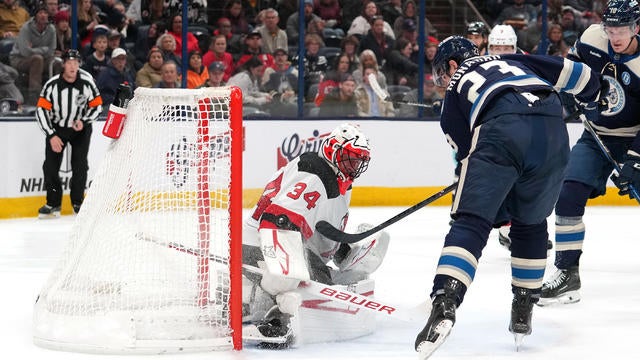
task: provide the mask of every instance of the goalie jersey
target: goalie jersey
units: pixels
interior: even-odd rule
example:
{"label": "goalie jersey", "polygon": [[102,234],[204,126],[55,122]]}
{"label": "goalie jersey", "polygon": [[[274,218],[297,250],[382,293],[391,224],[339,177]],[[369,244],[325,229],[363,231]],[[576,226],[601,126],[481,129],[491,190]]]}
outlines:
{"label": "goalie jersey", "polygon": [[328,163],[315,152],[309,152],[303,154],[276,172],[266,185],[262,195],[250,215],[246,220],[243,233],[243,244],[260,247],[258,232],[259,228],[283,228],[278,219],[285,215],[288,220],[288,224],[284,229],[299,231],[302,235],[305,247],[320,257],[325,264],[332,259],[340,244],[324,237],[320,233],[315,231],[315,225],[318,221],[325,220],[337,228],[344,229],[348,216],[348,209],[351,197],[351,187],[342,195],[339,190],[336,173]]}
{"label": "goalie jersey", "polygon": [[[590,116],[590,120],[594,123],[596,131],[602,135],[628,137],[637,137],[631,149],[640,154],[640,140],[637,135],[640,130],[640,77],[640,52],[631,55],[619,54],[614,53],[607,38],[603,33],[601,25],[593,24],[585,31],[576,44],[570,51],[568,57],[574,60],[587,63],[594,71],[599,72],[609,81],[610,87],[608,98],[609,104],[609,109],[598,116]],[[635,37],[640,41],[640,35]]]}
{"label": "goalie jersey", "polygon": [[[441,116],[441,127],[447,139],[456,152],[456,161],[461,161],[469,154],[473,129],[482,123],[482,113],[487,110],[494,98],[505,91],[513,91],[521,93],[530,93],[555,91],[573,94],[579,101],[586,102],[594,101],[598,96],[600,88],[600,75],[595,73],[586,65],[559,57],[515,54],[473,57],[464,61],[453,75],[446,91]],[[503,111],[508,114],[511,109],[492,109],[492,111]]]}

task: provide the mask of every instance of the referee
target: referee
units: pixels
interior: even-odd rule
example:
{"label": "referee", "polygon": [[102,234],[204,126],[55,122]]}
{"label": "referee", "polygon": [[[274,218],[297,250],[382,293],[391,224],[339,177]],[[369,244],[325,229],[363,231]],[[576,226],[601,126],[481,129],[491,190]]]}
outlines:
{"label": "referee", "polygon": [[77,50],[71,49],[62,54],[63,64],[63,69],[61,74],[54,76],[43,86],[37,105],[36,118],[46,137],[45,160],[43,166],[44,179],[46,191],[46,204],[39,209],[39,218],[54,218],[60,215],[62,196],[62,185],[59,173],[62,161],[64,148],[68,144],[72,146],[71,159],[72,176],[70,184],[70,196],[74,213],[78,213],[83,201],[87,178],[88,164],[88,153],[92,131],[92,122],[100,115],[102,108],[102,99],[93,79],[89,73],[79,70],[80,62],[80,54]]}

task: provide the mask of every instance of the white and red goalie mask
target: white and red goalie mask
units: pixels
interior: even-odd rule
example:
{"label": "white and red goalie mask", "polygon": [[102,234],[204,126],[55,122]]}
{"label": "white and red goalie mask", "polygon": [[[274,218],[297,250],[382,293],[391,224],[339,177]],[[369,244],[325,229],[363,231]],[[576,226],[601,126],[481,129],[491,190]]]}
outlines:
{"label": "white and red goalie mask", "polygon": [[328,137],[324,140],[320,150],[320,155],[324,158],[338,170],[339,178],[350,183],[367,170],[370,159],[370,151],[369,140],[360,130],[356,125],[345,123],[334,129]]}

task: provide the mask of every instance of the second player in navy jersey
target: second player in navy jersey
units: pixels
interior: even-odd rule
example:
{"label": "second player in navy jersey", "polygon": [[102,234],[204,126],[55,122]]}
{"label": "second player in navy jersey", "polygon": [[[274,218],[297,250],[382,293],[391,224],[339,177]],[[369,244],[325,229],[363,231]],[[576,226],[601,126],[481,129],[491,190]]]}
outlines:
{"label": "second player in navy jersey", "polygon": [[[583,62],[602,75],[611,84],[608,97],[609,107],[604,112],[592,111],[586,113],[615,161],[623,164],[621,173],[614,181],[623,195],[629,193],[629,183],[640,188],[640,111],[640,41],[639,32],[640,9],[637,0],[610,0],[604,13],[602,24],[591,25],[583,34],[569,53],[569,58]],[[559,303],[574,303],[580,300],[580,288],[579,263],[585,237],[585,225],[582,220],[587,200],[605,194],[607,180],[613,170],[613,164],[609,162],[591,134],[585,131],[572,149],[566,176],[555,208],[556,222],[556,248],[555,265],[558,270],[543,286],[540,305]]]}
{"label": "second player in navy jersey", "polygon": [[477,48],[469,40],[455,36],[444,40],[439,46],[433,65],[436,83],[447,87],[441,115],[441,126],[447,140],[456,151],[458,183],[451,212],[454,221],[446,237],[433,281],[431,314],[424,329],[418,334],[415,345],[421,359],[426,359],[444,342],[455,322],[456,309],[463,301],[466,291],[474,279],[479,260],[492,228],[511,221],[511,286],[513,294],[509,331],[514,334],[518,347],[524,336],[530,334],[532,310],[539,297],[545,269],[548,236],[546,219],[551,213],[559,192],[569,155],[569,140],[558,92],[569,92],[582,102],[590,103],[600,99],[601,89],[606,83],[586,65],[558,57],[522,55],[478,56]]}

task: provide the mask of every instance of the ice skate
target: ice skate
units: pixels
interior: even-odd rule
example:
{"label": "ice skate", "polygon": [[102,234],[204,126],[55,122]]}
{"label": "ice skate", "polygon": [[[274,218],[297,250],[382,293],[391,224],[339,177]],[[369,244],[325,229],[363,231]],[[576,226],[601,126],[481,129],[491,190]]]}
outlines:
{"label": "ice skate", "polygon": [[444,290],[444,294],[437,295],[434,299],[430,316],[425,327],[418,335],[415,342],[415,348],[419,355],[419,359],[423,360],[429,358],[436,349],[441,346],[449,334],[455,322],[455,314],[457,306],[457,292],[463,286],[458,280],[452,279],[446,282]]}
{"label": "ice skate", "polygon": [[509,326],[509,330],[514,336],[516,350],[518,352],[523,343],[524,336],[530,335],[532,331],[531,322],[532,318],[533,304],[537,301],[537,297],[532,294],[532,290],[518,287],[515,288],[514,297],[512,302],[511,315],[511,320]]}
{"label": "ice skate", "polygon": [[281,312],[276,304],[267,313],[257,324],[243,327],[243,339],[258,341],[258,347],[262,349],[288,349],[293,343],[294,339],[291,324],[291,315]]}
{"label": "ice skate", "polygon": [[540,306],[545,306],[559,304],[569,304],[579,302],[580,298],[579,290],[581,285],[578,266],[573,266],[568,269],[558,269],[554,275],[549,280],[542,285],[541,296],[540,300],[537,304]]}
{"label": "ice skate", "polygon": [[40,208],[38,212],[38,215],[39,219],[51,219],[60,217],[60,210],[61,210],[60,206],[54,207],[53,207],[46,204]]}
{"label": "ice skate", "polygon": [[73,211],[74,215],[77,215],[79,213],[81,206],[81,204],[73,204],[72,207],[73,207]]}

